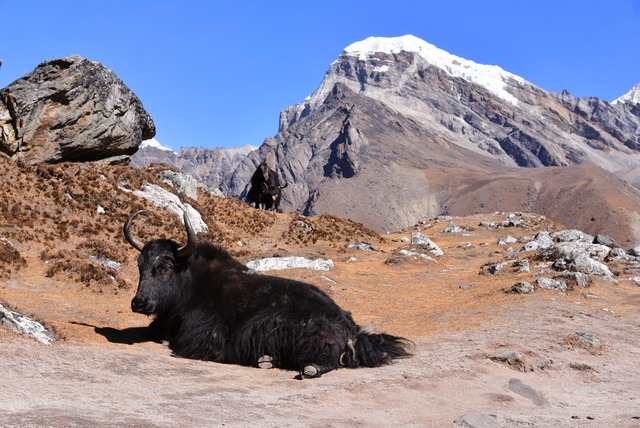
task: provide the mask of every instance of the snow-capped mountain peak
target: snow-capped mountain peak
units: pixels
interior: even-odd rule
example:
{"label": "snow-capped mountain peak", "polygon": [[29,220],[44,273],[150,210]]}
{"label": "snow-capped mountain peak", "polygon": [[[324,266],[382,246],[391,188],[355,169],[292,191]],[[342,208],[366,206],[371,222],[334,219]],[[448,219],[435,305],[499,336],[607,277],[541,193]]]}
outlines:
{"label": "snow-capped mountain peak", "polygon": [[[505,89],[507,79],[513,79],[520,83],[525,83],[523,78],[508,72],[497,66],[479,64],[451,54],[428,43],[423,40],[411,35],[405,36],[391,38],[381,37],[370,37],[362,41],[354,43],[343,50],[348,55],[358,56],[359,60],[364,60],[377,53],[385,53],[390,54],[404,51],[416,53],[429,63],[444,70],[450,75],[463,78],[471,82],[482,86],[501,98],[517,106],[518,100]],[[385,68],[381,67],[377,71],[385,72]]]}
{"label": "snow-capped mountain peak", "polygon": [[631,104],[635,103],[640,104],[640,81],[630,91],[612,102],[613,104],[620,103],[627,103]]}
{"label": "snow-capped mountain peak", "polygon": [[160,150],[164,150],[173,152],[173,150],[160,144],[155,138],[150,139],[142,141],[141,145],[138,147],[141,148],[152,147]]}

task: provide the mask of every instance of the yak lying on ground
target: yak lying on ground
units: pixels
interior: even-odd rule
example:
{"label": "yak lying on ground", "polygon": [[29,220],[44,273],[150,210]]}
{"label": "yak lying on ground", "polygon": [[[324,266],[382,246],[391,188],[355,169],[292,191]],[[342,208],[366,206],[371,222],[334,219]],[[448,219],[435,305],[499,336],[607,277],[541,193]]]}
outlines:
{"label": "yak lying on ground", "polygon": [[251,179],[251,186],[247,193],[246,198],[247,202],[255,204],[255,208],[261,208],[262,204],[265,210],[279,211],[279,206],[281,199],[281,190],[287,187],[288,184],[285,180],[285,184],[281,187],[278,173],[269,168],[266,162],[262,162],[257,168]]}
{"label": "yak lying on ground", "polygon": [[375,367],[390,363],[394,359],[409,356],[408,347],[411,343],[403,338],[382,333],[375,333],[359,327],[348,312],[343,310],[327,295],[315,286],[298,281],[255,273],[231,256],[226,250],[213,244],[196,242],[196,235],[185,214],[184,220],[189,241],[183,246],[166,239],[154,239],[144,244],[132,235],[130,228],[132,220],[143,211],[137,211],[128,218],[124,226],[124,233],[128,242],[141,252],[138,259],[139,273],[139,286],[131,305],[134,312],[156,316],[150,326],[160,339],[168,340],[170,349],[181,357],[267,368],[274,367],[298,371],[302,377],[315,377],[339,367]]}

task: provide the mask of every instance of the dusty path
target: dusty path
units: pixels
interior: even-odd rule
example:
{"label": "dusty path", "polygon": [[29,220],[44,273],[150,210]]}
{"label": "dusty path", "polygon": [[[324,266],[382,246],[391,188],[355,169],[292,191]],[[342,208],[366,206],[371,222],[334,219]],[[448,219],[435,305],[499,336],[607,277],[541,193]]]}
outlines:
{"label": "dusty path", "polygon": [[[148,342],[93,344],[58,343],[48,346],[4,332],[1,336],[0,359],[2,363],[0,411],[3,426],[164,426],[168,427],[195,426],[380,426],[461,426],[453,421],[468,413],[479,412],[495,421],[497,426],[578,426],[640,426],[640,350],[630,338],[637,337],[640,326],[638,318],[620,317],[605,311],[549,296],[546,302],[520,306],[516,311],[498,313],[499,327],[484,326],[465,332],[436,334],[416,341],[416,356],[382,368],[335,371],[313,380],[295,380],[293,371],[264,370],[173,358],[163,345]],[[598,351],[568,345],[564,339],[572,332],[586,330],[603,340],[604,350]],[[524,358],[526,372],[487,357],[516,349]],[[536,390],[546,400],[542,405],[509,389],[509,381],[515,378]],[[138,336],[109,331],[110,340],[128,341]]]}

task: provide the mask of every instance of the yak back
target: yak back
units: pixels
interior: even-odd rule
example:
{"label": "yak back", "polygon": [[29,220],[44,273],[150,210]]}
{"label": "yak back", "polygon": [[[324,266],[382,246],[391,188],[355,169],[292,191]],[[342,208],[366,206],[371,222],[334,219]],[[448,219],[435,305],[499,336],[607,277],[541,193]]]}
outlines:
{"label": "yak back", "polygon": [[325,293],[314,285],[285,278],[256,273],[234,258],[223,248],[203,242],[198,247],[190,262],[190,270],[193,304],[197,304],[206,311],[219,315],[226,321],[237,322],[262,310],[277,311],[303,318],[311,314],[323,313],[331,317],[342,316],[345,312],[350,317],[349,313],[343,310]]}

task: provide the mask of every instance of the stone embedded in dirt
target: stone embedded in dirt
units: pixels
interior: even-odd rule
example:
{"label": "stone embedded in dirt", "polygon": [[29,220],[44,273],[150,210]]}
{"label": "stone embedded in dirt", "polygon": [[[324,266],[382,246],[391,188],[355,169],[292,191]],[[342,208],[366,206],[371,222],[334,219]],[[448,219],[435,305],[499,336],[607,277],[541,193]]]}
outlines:
{"label": "stone embedded in dirt", "polygon": [[28,337],[32,337],[44,344],[49,345],[52,341],[56,340],[54,335],[49,331],[40,323],[26,316],[14,311],[9,310],[0,305],[0,325],[5,327],[15,332]]}
{"label": "stone embedded in dirt", "polygon": [[522,281],[515,284],[510,288],[506,292],[514,293],[527,294],[531,293],[535,290],[533,286],[530,282]]}
{"label": "stone embedded in dirt", "polygon": [[467,229],[459,226],[453,222],[449,222],[448,224],[443,231],[445,233],[450,233],[463,232],[469,230]]}
{"label": "stone embedded in dirt", "polygon": [[167,170],[162,170],[156,175],[159,179],[175,188],[178,191],[195,200],[197,200],[197,182],[194,177],[186,173]]}
{"label": "stone embedded in dirt", "polygon": [[519,266],[519,268],[517,272],[522,273],[530,273],[530,264],[529,260],[523,259],[516,263],[517,266]]}
{"label": "stone embedded in dirt", "polygon": [[347,248],[355,248],[362,251],[373,250],[375,250],[373,246],[367,243],[355,241],[353,242],[348,243]]}
{"label": "stone embedded in dirt", "polygon": [[533,367],[531,365],[527,365],[523,356],[519,352],[512,350],[501,354],[488,357],[493,361],[506,363],[509,367],[515,370],[523,372],[529,372],[533,371]]}
{"label": "stone embedded in dirt", "polygon": [[279,270],[299,268],[305,268],[314,270],[329,271],[334,265],[332,260],[324,260],[322,259],[310,260],[303,257],[274,257],[257,260],[254,260],[247,263],[247,267],[259,272],[264,272],[274,270]]}
{"label": "stone embedded in dirt", "polygon": [[429,251],[431,255],[437,256],[441,256],[444,254],[443,250],[438,247],[431,239],[424,235],[418,232],[412,232],[411,245],[425,249]]}
{"label": "stone embedded in dirt", "polygon": [[539,406],[550,406],[550,404],[540,393],[530,386],[524,383],[519,379],[515,378],[511,378],[508,383],[508,388],[512,391],[522,396],[531,400],[535,404]]}
{"label": "stone embedded in dirt", "polygon": [[145,184],[141,190],[130,190],[120,185],[119,188],[126,192],[131,192],[137,196],[146,199],[155,205],[166,210],[175,215],[182,221],[185,211],[188,216],[191,224],[196,233],[205,232],[210,231],[199,212],[189,204],[181,200],[180,197],[155,184]]}
{"label": "stone embedded in dirt", "polygon": [[613,273],[611,271],[608,266],[601,262],[593,259],[585,255],[580,255],[573,260],[569,265],[569,269],[573,271],[591,275],[597,275],[605,277],[613,277]]}
{"label": "stone embedded in dirt", "polygon": [[620,248],[620,245],[612,238],[606,235],[597,235],[594,239],[592,243],[597,244],[605,245],[606,246],[613,249],[616,248]]}
{"label": "stone embedded in dirt", "polygon": [[429,256],[425,254],[413,251],[410,251],[405,249],[401,249],[400,251],[399,249],[399,253],[404,256],[416,258],[419,258],[431,261],[436,262],[436,260]]}
{"label": "stone embedded in dirt", "polygon": [[541,252],[542,257],[549,259],[564,259],[569,263],[576,259],[579,256],[584,255],[597,261],[603,262],[610,252],[610,248],[603,245],[583,242],[561,242],[553,245]]}
{"label": "stone embedded in dirt", "polygon": [[580,344],[590,348],[594,348],[598,349],[602,348],[602,344],[600,340],[596,337],[588,333],[582,332],[576,332],[575,335]]}
{"label": "stone embedded in dirt", "polygon": [[575,282],[576,285],[582,288],[587,287],[589,284],[590,280],[587,275],[581,272],[570,272],[566,271],[553,276],[554,279],[559,278],[566,279]]}
{"label": "stone embedded in dirt", "polygon": [[551,236],[556,242],[572,242],[593,243],[594,237],[590,235],[579,230],[573,229],[568,229],[553,233]]}
{"label": "stone embedded in dirt", "polygon": [[528,242],[522,247],[522,251],[535,251],[548,248],[554,243],[549,232],[543,231],[538,233]]}
{"label": "stone embedded in dirt", "polygon": [[509,235],[505,235],[507,236],[502,236],[497,239],[497,245],[505,245],[518,242],[516,241],[518,240]]}
{"label": "stone embedded in dirt", "polygon": [[484,413],[478,412],[472,412],[466,414],[461,417],[456,419],[454,423],[470,428],[498,428],[502,426],[498,420],[492,416]]}
{"label": "stone embedded in dirt", "polygon": [[536,285],[543,288],[554,290],[563,291],[567,291],[567,285],[565,281],[560,280],[556,280],[548,278],[538,278],[536,281]]}
{"label": "stone embedded in dirt", "polygon": [[483,266],[483,269],[490,273],[494,275],[506,267],[515,263],[517,262],[514,260],[510,260],[503,262],[490,264]]}

